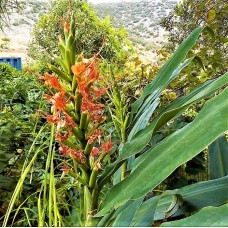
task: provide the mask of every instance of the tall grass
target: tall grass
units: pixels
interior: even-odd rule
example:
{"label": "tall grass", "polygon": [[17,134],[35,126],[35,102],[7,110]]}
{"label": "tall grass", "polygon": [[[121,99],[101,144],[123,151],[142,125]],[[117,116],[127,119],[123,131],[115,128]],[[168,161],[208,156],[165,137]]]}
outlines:
{"label": "tall grass", "polygon": [[[9,219],[9,217],[17,200],[19,197],[22,190],[24,181],[27,176],[39,153],[43,150],[44,146],[44,143],[43,143],[36,149],[34,154],[31,160],[27,166],[23,171],[17,184],[10,201],[9,204],[2,226],[5,227],[7,226]],[[41,134],[47,125],[47,124],[42,127],[41,128],[34,140],[28,152],[29,155],[35,149],[35,145],[41,135]]]}

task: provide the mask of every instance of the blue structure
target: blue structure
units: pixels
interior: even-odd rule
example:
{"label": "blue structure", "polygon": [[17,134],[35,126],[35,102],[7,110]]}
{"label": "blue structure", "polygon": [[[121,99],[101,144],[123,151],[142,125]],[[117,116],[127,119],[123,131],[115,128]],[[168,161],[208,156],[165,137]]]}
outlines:
{"label": "blue structure", "polygon": [[13,67],[20,71],[22,70],[22,65],[21,58],[19,57],[0,57],[0,62],[7,63],[11,65]]}

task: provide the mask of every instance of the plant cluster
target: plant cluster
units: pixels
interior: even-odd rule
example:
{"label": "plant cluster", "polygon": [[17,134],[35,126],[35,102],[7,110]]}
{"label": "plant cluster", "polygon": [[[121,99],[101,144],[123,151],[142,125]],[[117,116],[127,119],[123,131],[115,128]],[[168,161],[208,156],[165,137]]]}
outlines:
{"label": "plant cluster", "polygon": [[[226,191],[227,171],[224,171],[225,163],[214,162],[210,169],[213,174],[211,180],[190,185],[172,191],[160,188],[161,183],[180,166],[201,153],[208,145],[214,161],[219,158],[215,154],[224,155],[224,148],[227,142],[223,134],[226,130],[227,103],[223,101],[227,95],[227,87],[215,97],[211,97],[215,92],[222,89],[227,83],[227,73],[216,79],[206,82],[188,94],[176,99],[164,108],[159,108],[161,94],[171,82],[193,61],[194,57],[184,60],[187,54],[195,44],[199,36],[206,27],[201,27],[193,31],[158,72],[151,83],[144,88],[142,94],[129,108],[124,97],[119,90],[117,84],[111,85],[109,96],[111,103],[109,108],[115,129],[120,140],[115,147],[102,128],[106,124],[104,115],[105,101],[102,97],[107,93],[107,89],[100,85],[99,56],[103,47],[94,57],[88,59],[81,55],[75,55],[76,41],[73,16],[71,22],[64,21],[64,30],[65,40],[59,39],[59,47],[61,56],[55,58],[61,69],[53,65],[48,65],[53,74],[48,73],[40,77],[46,84],[50,93],[43,95],[51,105],[51,115],[41,111],[43,117],[51,124],[47,155],[47,160],[41,187],[37,192],[37,222],[39,226],[63,226],[67,224],[79,226],[147,226],[158,224],[164,226],[169,226],[176,223],[164,223],[168,219],[174,219],[177,215],[182,217],[197,210],[202,209],[199,213],[189,217],[187,221],[183,220],[177,221],[186,224],[194,224],[194,217],[199,216],[203,220],[202,224],[207,224],[205,217],[208,211],[219,215],[221,207],[227,209],[227,204],[223,205],[227,200]],[[205,98],[210,98],[204,105],[194,120],[184,126],[177,126],[170,134],[161,136],[160,132],[174,120],[178,119],[185,110],[193,104]],[[34,153],[33,157],[22,174],[16,187],[6,214],[3,226],[7,224],[14,205],[25,180],[39,153],[47,147],[42,145]],[[70,190],[74,192],[71,201],[72,208],[66,205],[67,197],[60,197],[60,192],[66,194]],[[71,177],[72,184],[61,188],[61,179],[70,180],[65,174]],[[212,201],[206,200],[213,194],[220,195],[219,199],[214,197]],[[64,174],[57,179],[60,165]],[[59,156],[57,150],[65,159],[59,163]],[[221,224],[225,224],[225,217],[221,216]],[[215,169],[223,172],[214,172]],[[211,219],[211,224],[216,221]],[[29,223],[31,219],[27,216]]]}
{"label": "plant cluster", "polygon": [[[1,211],[0,218],[5,213],[13,190],[20,175],[24,162],[29,159],[28,151],[34,139],[36,132],[42,124],[35,112],[37,109],[45,107],[41,99],[44,89],[30,73],[26,72],[20,72],[7,64],[1,63],[0,66],[0,140],[0,183],[1,181],[0,190],[0,205]],[[34,191],[33,186],[26,182],[26,186],[27,192],[24,197]]]}
{"label": "plant cluster", "polygon": [[[61,30],[63,36],[59,36],[58,48],[48,66],[48,73],[39,74],[39,78],[47,87],[44,96],[41,88],[37,93],[47,101],[49,110],[39,106],[41,121],[36,121],[30,148],[26,150],[26,157],[8,207],[4,206],[3,228],[8,225],[41,226],[137,226],[193,226],[202,225],[227,225],[226,212],[228,208],[227,199],[228,162],[226,137],[228,109],[226,99],[228,91],[227,84],[228,73],[207,81],[187,93],[174,93],[169,87],[177,78],[180,73],[187,70],[198,57],[186,58],[196,44],[201,33],[206,30],[212,31],[207,27],[200,27],[192,31],[172,55],[165,52],[161,52],[167,62],[160,68],[154,68],[150,71],[151,65],[143,66],[137,57],[125,70],[126,59],[111,64],[103,59],[104,50],[109,50],[110,40],[104,38],[99,40],[94,49],[82,54],[80,45],[84,42],[84,35],[80,44],[75,18],[70,4],[67,19],[62,21],[63,26]],[[208,180],[195,183],[189,179],[180,179],[179,171],[190,173],[204,168],[204,150],[208,152]],[[119,89],[124,85],[123,76],[130,77],[130,86],[135,85],[139,89],[131,94],[131,99],[126,95],[130,90]],[[196,114],[194,111],[187,122],[185,112],[201,102]],[[34,185],[33,192],[26,195],[28,181]],[[34,87],[34,84],[24,91],[26,100]],[[78,1],[68,1],[73,4],[81,4],[83,11],[88,6]],[[14,106],[18,107],[18,101],[14,105],[11,101],[6,105],[14,110]],[[23,116],[27,106],[26,101],[20,110]],[[7,82],[3,89],[12,86],[6,73]],[[29,85],[19,78],[22,89]],[[9,124],[10,117],[2,124],[3,128]],[[139,76],[134,83],[134,70]],[[34,105],[40,100],[35,96]],[[84,32],[87,36],[90,32],[85,28]],[[12,97],[10,93],[6,97],[9,101]],[[5,153],[0,150],[0,155]],[[110,115],[106,114],[109,109]]]}

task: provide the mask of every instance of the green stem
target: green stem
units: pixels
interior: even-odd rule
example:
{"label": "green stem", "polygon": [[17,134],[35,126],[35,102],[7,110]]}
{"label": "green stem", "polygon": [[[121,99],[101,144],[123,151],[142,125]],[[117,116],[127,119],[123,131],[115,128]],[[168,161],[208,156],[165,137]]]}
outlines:
{"label": "green stem", "polygon": [[89,186],[91,189],[94,188],[97,178],[97,176],[98,170],[96,166],[95,166],[92,171],[89,182]]}
{"label": "green stem", "polygon": [[126,161],[122,164],[121,169],[121,182],[125,177],[125,173],[127,170],[127,161]]}
{"label": "green stem", "polygon": [[91,207],[91,211],[94,211],[98,209],[98,205],[99,193],[100,193],[99,188],[97,184],[97,182],[94,187],[92,192]]}
{"label": "green stem", "polygon": [[[127,161],[126,161],[122,164],[121,169],[121,182],[125,177],[125,176],[127,169]],[[126,132],[124,129],[122,132],[121,130],[122,142],[124,144],[125,144],[127,140],[127,137]]]}
{"label": "green stem", "polygon": [[72,127],[72,132],[76,137],[77,139],[81,141],[82,140],[84,139],[83,134],[79,128],[78,127],[74,127],[73,129]]}
{"label": "green stem", "polygon": [[87,116],[88,112],[82,112],[80,120],[80,125],[79,126],[81,130],[85,130],[86,128],[86,124]]}
{"label": "green stem", "polygon": [[89,155],[94,145],[94,143],[91,143],[91,145],[88,141],[87,143],[84,151],[84,153],[86,156]]}

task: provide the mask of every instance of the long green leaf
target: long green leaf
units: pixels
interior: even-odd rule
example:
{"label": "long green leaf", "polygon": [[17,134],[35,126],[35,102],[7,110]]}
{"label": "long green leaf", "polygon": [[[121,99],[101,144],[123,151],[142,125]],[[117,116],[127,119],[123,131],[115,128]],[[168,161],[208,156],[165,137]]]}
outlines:
{"label": "long green leaf", "polygon": [[126,227],[130,226],[130,225],[135,214],[137,210],[140,206],[142,204],[143,198],[143,197],[136,200],[131,204],[123,211],[117,216],[112,225],[114,227]]}
{"label": "long green leaf", "polygon": [[173,73],[179,65],[185,58],[190,49],[194,46],[198,38],[201,33],[205,28],[206,27],[201,27],[196,29],[189,35],[189,36],[179,47],[174,53],[171,57],[166,63],[160,70],[153,81],[145,87],[145,88],[142,95],[141,96],[137,101],[132,104],[131,119],[132,120],[134,115],[139,109],[143,102],[151,93],[159,88],[162,88],[162,90],[167,86],[172,79]]}
{"label": "long green leaf", "polygon": [[226,119],[228,115],[228,105],[226,101],[228,88],[220,94],[208,101],[193,122],[173,134],[168,138],[147,153],[147,159],[140,163],[136,170],[127,177],[121,182],[116,185],[109,190],[103,203],[102,204],[102,210],[97,214],[104,215],[113,207],[117,208],[131,198],[135,199],[142,196],[158,185],[174,171],[178,167],[195,156],[218,137],[220,135],[227,130]]}
{"label": "long green leaf", "polygon": [[144,111],[140,116],[134,126],[129,134],[128,139],[129,140],[131,140],[134,135],[138,132],[146,127],[154,111],[157,107],[159,104],[160,99],[158,98],[156,98],[153,103],[147,106],[147,107]]}
{"label": "long green leaf", "polygon": [[[228,176],[214,180],[200,182],[175,190],[176,194],[182,195],[183,204],[177,211],[172,217],[183,215],[183,214],[198,210],[208,206],[219,206],[227,202],[228,198],[228,194],[226,194],[228,191]],[[153,197],[143,202],[143,203],[137,211],[132,222],[131,226],[148,227],[152,225],[154,221],[164,219],[168,217],[167,208],[171,205],[170,195],[168,195],[160,199],[158,196]],[[156,203],[159,200],[157,205]]]}
{"label": "long green leaf", "polygon": [[163,223],[161,226],[164,227],[199,227],[197,226],[206,227],[227,227],[228,225],[228,221],[227,217],[228,213],[228,204],[225,204],[219,207],[208,207],[204,208],[197,213],[191,216],[184,219],[178,220],[176,221]]}
{"label": "long green leaf", "polygon": [[209,149],[208,153],[209,157],[209,177],[210,179],[214,179],[222,177],[228,175],[228,143],[226,138],[225,135],[222,135],[211,144],[208,149]]}
{"label": "long green leaf", "polygon": [[[145,110],[147,110],[149,105],[156,101],[163,91],[167,85],[177,77],[183,69],[189,65],[195,57],[193,57],[184,61],[181,65],[176,68],[170,76],[170,78],[167,78],[167,81],[165,81],[161,84],[159,84],[153,88],[154,90],[150,92],[150,94],[143,102],[141,106],[138,110],[135,116],[131,122],[130,128],[134,127],[137,123],[139,118],[144,114]],[[153,84],[156,84],[156,78],[151,82],[151,86]]]}
{"label": "long green leaf", "polygon": [[150,227],[152,224],[154,220],[155,210],[156,212],[157,203],[159,198],[158,197],[154,197],[144,202],[143,203],[138,210],[135,215],[131,224],[129,224],[133,227]]}
{"label": "long green leaf", "polygon": [[102,186],[111,175],[121,166],[121,162],[135,154],[139,153],[150,141],[153,135],[156,131],[158,129],[170,120],[176,116],[180,114],[188,107],[192,104],[208,96],[226,84],[228,80],[228,72],[217,79],[209,81],[203,84],[197,88],[187,95],[176,100],[167,107],[155,118],[151,124],[137,134],[131,141],[126,143],[121,150],[120,156],[118,157],[116,161],[106,168],[102,175],[100,176],[99,181]]}

